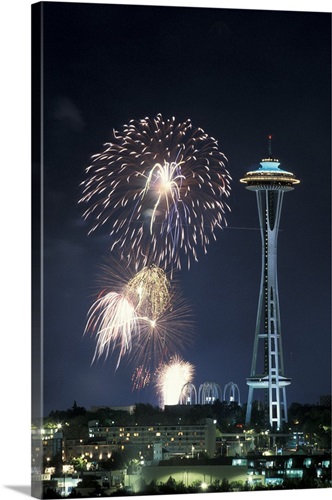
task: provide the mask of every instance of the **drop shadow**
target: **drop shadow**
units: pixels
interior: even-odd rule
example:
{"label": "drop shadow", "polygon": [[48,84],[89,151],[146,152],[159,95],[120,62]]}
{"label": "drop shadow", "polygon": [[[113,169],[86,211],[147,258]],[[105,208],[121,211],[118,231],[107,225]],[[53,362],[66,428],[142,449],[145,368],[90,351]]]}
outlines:
{"label": "drop shadow", "polygon": [[31,497],[31,486],[29,485],[4,485],[4,487],[17,492],[23,495],[25,495]]}

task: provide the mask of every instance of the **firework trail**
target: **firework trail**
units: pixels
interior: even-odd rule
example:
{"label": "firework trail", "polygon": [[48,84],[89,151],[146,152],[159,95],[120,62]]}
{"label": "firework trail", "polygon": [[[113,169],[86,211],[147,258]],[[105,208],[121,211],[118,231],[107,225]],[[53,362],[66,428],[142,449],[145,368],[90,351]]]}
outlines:
{"label": "firework trail", "polygon": [[157,378],[156,385],[158,393],[160,397],[162,407],[166,405],[176,405],[179,401],[185,385],[192,381],[194,374],[194,366],[188,362],[185,362],[182,358],[177,355],[171,358],[169,362],[161,365],[158,369],[156,374]]}
{"label": "firework trail", "polygon": [[198,259],[198,247],[206,253],[211,236],[215,239],[215,230],[226,225],[225,212],[230,209],[223,199],[230,194],[230,176],[225,167],[226,158],[219,150],[217,142],[214,138],[210,137],[200,128],[195,128],[189,119],[182,123],[176,123],[174,117],[165,121],[159,113],[155,119],[146,118],[139,120],[132,120],[118,132],[114,132],[113,141],[106,144],[104,151],[93,156],[91,165],[86,169],[86,179],[81,183],[83,195],[79,202],[89,205],[82,217],[93,221],[89,234],[104,225],[109,225],[111,229],[109,233],[112,238],[111,250],[118,247],[121,257],[139,269],[151,263],[165,269],[169,266],[180,269],[185,264],[190,269],[191,261]]}
{"label": "firework trail", "polygon": [[114,292],[109,292],[104,296],[100,296],[90,309],[88,313],[88,319],[85,331],[90,330],[97,335],[97,344],[93,360],[98,359],[103,353],[107,357],[112,346],[112,351],[118,346],[120,350],[117,365],[118,368],[121,359],[126,352],[131,350],[133,333],[138,332],[139,324],[139,320],[133,304],[131,304],[125,295]]}
{"label": "firework trail", "polygon": [[146,385],[148,379],[147,372],[154,370],[157,365],[190,341],[193,328],[190,306],[182,297],[175,283],[171,290],[170,282],[164,270],[152,265],[142,269],[134,274],[129,269],[121,268],[121,274],[117,274],[117,267],[104,266],[103,280],[107,285],[90,308],[84,334],[89,330],[96,338],[96,345],[93,362],[102,356],[106,358],[116,350],[118,354],[116,369],[125,355],[134,360],[141,363],[141,370],[136,371],[133,380],[133,387],[138,387],[142,384]]}
{"label": "firework trail", "polygon": [[132,390],[139,390],[149,385],[151,379],[151,375],[150,370],[144,367],[145,366],[140,366],[135,369],[135,370],[132,376]]}

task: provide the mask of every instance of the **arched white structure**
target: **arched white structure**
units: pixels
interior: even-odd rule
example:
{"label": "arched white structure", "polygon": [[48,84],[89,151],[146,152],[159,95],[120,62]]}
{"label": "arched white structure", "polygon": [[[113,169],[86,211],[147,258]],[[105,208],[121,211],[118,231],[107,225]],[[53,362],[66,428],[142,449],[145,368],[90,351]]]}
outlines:
{"label": "arched white structure", "polygon": [[187,382],[183,387],[181,394],[179,403],[182,405],[192,405],[192,404],[196,405],[197,403],[197,393],[196,388],[194,384],[190,382]]}
{"label": "arched white structure", "polygon": [[202,384],[201,384],[199,388],[198,397],[198,403],[203,405],[208,404],[213,404],[215,400],[219,399],[221,402],[222,393],[221,389],[219,385],[213,382],[206,382]]}
{"label": "arched white structure", "polygon": [[[240,398],[240,391],[238,385],[233,382],[230,382],[224,386],[223,399],[224,401],[231,402],[235,402],[235,401],[240,405],[241,405]],[[228,396],[227,398],[227,394],[228,392]],[[236,398],[236,394],[237,392],[237,396]]]}

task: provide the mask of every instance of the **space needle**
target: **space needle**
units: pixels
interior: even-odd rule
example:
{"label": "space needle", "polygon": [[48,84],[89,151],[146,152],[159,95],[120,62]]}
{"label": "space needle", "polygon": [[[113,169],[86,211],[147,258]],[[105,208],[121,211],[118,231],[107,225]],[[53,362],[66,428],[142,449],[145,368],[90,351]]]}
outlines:
{"label": "space needle", "polygon": [[269,424],[274,429],[281,429],[283,423],[288,422],[286,394],[286,387],[291,383],[291,379],[285,376],[284,370],[277,275],[277,242],[282,204],[284,193],[293,189],[300,181],[296,179],[293,173],[279,168],[280,162],[272,156],[271,146],[272,136],[268,136],[268,157],[262,160],[257,170],[247,172],[240,182],[246,184],[246,189],[256,192],[262,247],[262,261],[261,280],[255,331],[253,352],[250,376],[246,379],[249,388],[246,417],[246,424],[250,424],[254,389],[264,390],[266,407],[268,411]]}

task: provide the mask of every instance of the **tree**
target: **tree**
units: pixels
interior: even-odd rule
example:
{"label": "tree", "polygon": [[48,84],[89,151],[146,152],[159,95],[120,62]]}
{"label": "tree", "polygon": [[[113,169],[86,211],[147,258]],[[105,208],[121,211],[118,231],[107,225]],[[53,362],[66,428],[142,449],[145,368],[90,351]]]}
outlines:
{"label": "tree", "polygon": [[210,485],[208,489],[210,493],[211,492],[217,492],[221,491],[220,479],[215,479]]}
{"label": "tree", "polygon": [[135,422],[139,425],[148,425],[153,424],[161,419],[164,419],[164,412],[158,407],[154,407],[150,404],[137,403],[134,410],[134,414]]}
{"label": "tree", "polygon": [[181,481],[176,484],[176,493],[181,494],[187,493],[188,492],[188,488],[185,485],[183,481]]}
{"label": "tree", "polygon": [[68,411],[71,417],[76,417],[82,415],[83,415],[86,413],[86,409],[84,407],[80,407],[78,406],[76,401],[75,400],[72,407],[70,411],[69,409]]}
{"label": "tree", "polygon": [[196,493],[201,492],[201,486],[202,482],[199,480],[195,480],[189,485],[188,490],[189,493]]}
{"label": "tree", "polygon": [[248,491],[252,489],[252,487],[250,486],[248,481],[245,482],[245,484],[240,480],[236,481],[232,481],[229,485],[227,480],[226,480],[225,487],[230,489],[221,490],[223,491]]}
{"label": "tree", "polygon": [[261,405],[258,401],[254,401],[252,406],[251,421],[254,425],[255,430],[259,432],[260,430],[265,428],[266,430],[265,414],[265,410],[264,405]]}
{"label": "tree", "polygon": [[86,468],[86,466],[87,460],[81,457],[75,457],[71,459],[70,464],[72,464],[73,465],[75,470],[79,472],[85,470]]}
{"label": "tree", "polygon": [[231,486],[229,482],[226,478],[223,478],[220,487],[220,491],[225,492],[233,491],[232,490]]}
{"label": "tree", "polygon": [[175,480],[171,475],[166,482],[167,483],[160,483],[159,488],[160,492],[164,494],[174,494],[176,491],[176,482]]}
{"label": "tree", "polygon": [[159,488],[155,480],[152,480],[146,487],[144,493],[150,495],[156,495],[160,493]]}
{"label": "tree", "polygon": [[114,451],[109,459],[105,460],[101,462],[102,468],[105,470],[112,470],[123,469],[125,466],[125,458],[124,453],[122,453],[118,451]]}

